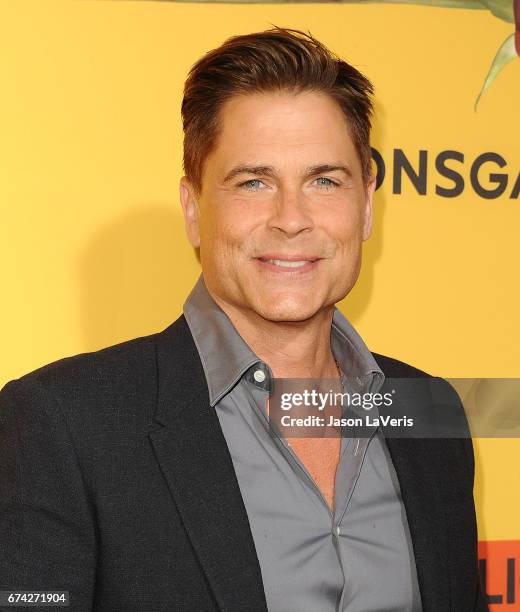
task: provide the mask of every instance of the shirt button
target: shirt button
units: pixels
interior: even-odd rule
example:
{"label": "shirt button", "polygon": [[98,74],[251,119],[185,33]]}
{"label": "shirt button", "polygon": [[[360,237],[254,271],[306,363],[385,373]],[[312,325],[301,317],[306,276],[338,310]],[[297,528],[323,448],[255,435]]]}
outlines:
{"label": "shirt button", "polygon": [[264,381],[266,377],[265,373],[261,370],[259,369],[254,372],[253,376],[256,382],[260,383],[264,382]]}

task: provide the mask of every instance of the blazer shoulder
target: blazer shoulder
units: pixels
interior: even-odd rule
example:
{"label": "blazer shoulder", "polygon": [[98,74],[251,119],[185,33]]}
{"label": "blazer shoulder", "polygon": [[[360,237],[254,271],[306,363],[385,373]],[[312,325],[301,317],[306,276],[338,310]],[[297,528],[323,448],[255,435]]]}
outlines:
{"label": "blazer shoulder", "polygon": [[411,365],[391,357],[375,353],[371,353],[386,377],[391,378],[433,378],[433,375],[430,374]]}
{"label": "blazer shoulder", "polygon": [[37,410],[43,405],[60,407],[65,417],[77,426],[78,431],[89,429],[91,424],[98,423],[97,427],[105,423],[109,428],[112,421],[122,415],[142,414],[141,421],[152,410],[157,387],[156,340],[158,333],[134,338],[96,350],[65,357],[44,365],[8,382],[0,392],[7,402],[7,393],[18,404],[22,403],[31,411]]}
{"label": "blazer shoulder", "polygon": [[88,381],[118,379],[134,375],[138,369],[142,368],[153,356],[155,339],[158,333],[134,338],[95,350],[64,357],[46,364],[22,375],[16,380],[20,383],[38,383],[45,387],[69,383],[77,386]]}
{"label": "blazer shoulder", "polygon": [[78,427],[84,427],[88,423],[105,423],[109,428],[114,419],[124,420],[133,415],[142,423],[148,420],[154,409],[158,395],[159,362],[162,358],[162,367],[166,373],[183,365],[190,336],[187,324],[182,315],[162,331],[131,339],[93,351],[67,356],[42,366],[8,382],[0,391],[0,400],[10,398],[27,403],[35,411],[42,401],[47,406],[61,407],[63,413],[77,423]]}

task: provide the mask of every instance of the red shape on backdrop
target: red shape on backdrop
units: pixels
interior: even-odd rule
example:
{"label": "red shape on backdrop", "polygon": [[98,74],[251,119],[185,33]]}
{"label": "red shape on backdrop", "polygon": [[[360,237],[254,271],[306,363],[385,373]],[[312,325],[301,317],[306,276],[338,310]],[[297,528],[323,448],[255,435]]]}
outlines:
{"label": "red shape on backdrop", "polygon": [[507,611],[520,610],[520,540],[502,540],[498,541],[479,541],[478,546],[479,569],[482,587],[485,591],[490,608],[493,612],[502,610]]}

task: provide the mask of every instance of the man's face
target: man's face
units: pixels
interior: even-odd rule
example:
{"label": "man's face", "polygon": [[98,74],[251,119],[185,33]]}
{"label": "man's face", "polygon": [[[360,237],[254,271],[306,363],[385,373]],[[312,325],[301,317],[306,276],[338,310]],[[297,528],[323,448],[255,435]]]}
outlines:
{"label": "man's face", "polygon": [[344,298],[353,286],[359,274],[362,242],[370,236],[374,182],[364,184],[360,161],[340,107],[329,96],[314,92],[299,93],[277,92],[237,96],[225,103],[220,113],[221,131],[216,145],[205,161],[201,192],[198,196],[186,177],[181,180],[181,198],[188,235],[193,246],[199,247],[204,279],[209,292],[219,301],[250,316],[255,313],[270,321],[303,321]]}

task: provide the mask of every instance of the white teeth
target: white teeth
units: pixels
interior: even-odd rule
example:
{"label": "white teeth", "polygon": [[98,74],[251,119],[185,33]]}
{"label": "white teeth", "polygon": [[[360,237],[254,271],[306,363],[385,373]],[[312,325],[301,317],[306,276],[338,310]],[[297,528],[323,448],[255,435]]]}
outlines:
{"label": "white teeth", "polygon": [[306,260],[302,261],[290,261],[282,260],[270,259],[272,260],[267,260],[269,264],[270,263],[283,267],[300,267],[308,263],[310,263]]}

